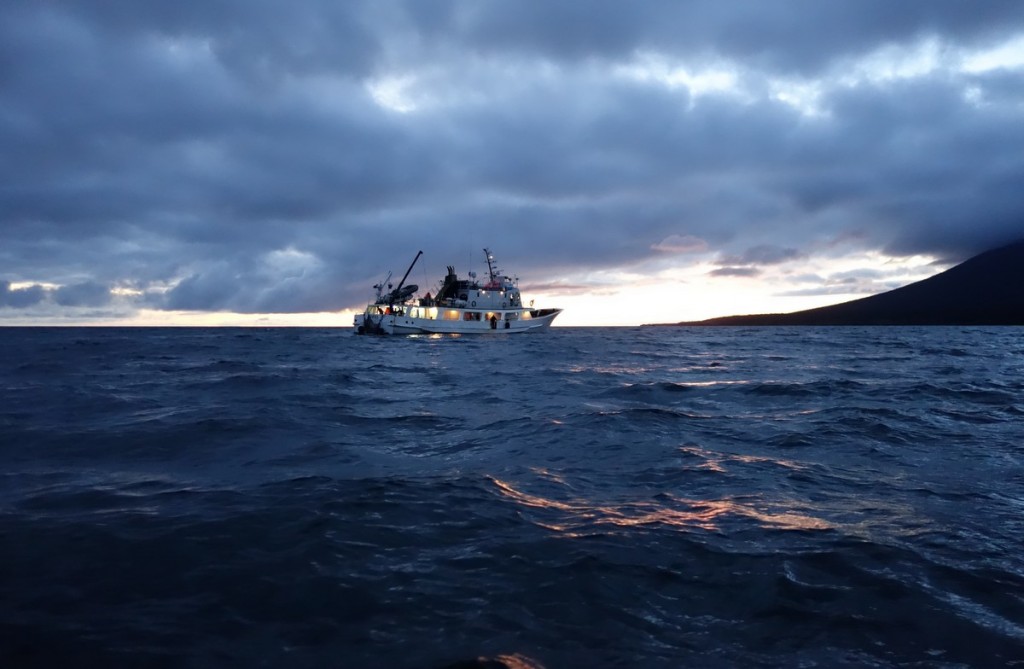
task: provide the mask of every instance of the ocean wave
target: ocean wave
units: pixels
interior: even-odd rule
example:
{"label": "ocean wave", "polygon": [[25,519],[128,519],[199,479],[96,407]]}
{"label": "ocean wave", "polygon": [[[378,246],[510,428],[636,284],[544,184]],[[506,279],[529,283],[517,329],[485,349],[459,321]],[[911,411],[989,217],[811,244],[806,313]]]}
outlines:
{"label": "ocean wave", "polygon": [[449,666],[795,666],[1007,666],[1023,656],[1024,480],[1020,476],[1024,389],[1018,330],[945,328],[563,329],[527,338],[358,338],[337,330],[199,330],[0,331],[0,636],[0,662],[6,666],[108,665],[113,666]]}

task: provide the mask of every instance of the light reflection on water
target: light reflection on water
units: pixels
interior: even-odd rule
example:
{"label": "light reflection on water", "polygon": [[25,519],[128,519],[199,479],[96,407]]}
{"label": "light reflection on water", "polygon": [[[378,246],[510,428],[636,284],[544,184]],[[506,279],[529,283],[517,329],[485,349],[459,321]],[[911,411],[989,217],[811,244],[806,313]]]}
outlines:
{"label": "light reflection on water", "polygon": [[665,493],[657,496],[672,505],[651,501],[631,501],[615,504],[599,503],[577,497],[568,501],[561,501],[526,492],[501,479],[490,477],[491,481],[503,497],[523,507],[556,512],[561,518],[532,521],[537,525],[572,537],[583,536],[598,529],[606,530],[610,527],[631,528],[656,525],[673,527],[683,530],[721,531],[721,521],[731,517],[753,520],[763,526],[779,529],[804,530],[826,530],[835,527],[830,522],[794,508],[771,508],[779,503],[758,506],[735,499],[686,499]]}
{"label": "light reflection on water", "polygon": [[703,461],[700,468],[721,473],[727,472],[726,463],[733,462],[745,464],[764,464],[775,465],[793,471],[804,471],[810,469],[809,465],[794,460],[781,458],[747,454],[729,453],[720,453],[708,450],[692,444],[680,446],[680,451],[688,455],[696,456]]}

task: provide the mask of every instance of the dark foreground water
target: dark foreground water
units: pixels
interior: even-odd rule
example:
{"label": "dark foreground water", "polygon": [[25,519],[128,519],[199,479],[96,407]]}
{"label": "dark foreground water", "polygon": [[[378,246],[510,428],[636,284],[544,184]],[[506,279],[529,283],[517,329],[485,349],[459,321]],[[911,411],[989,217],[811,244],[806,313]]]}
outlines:
{"label": "dark foreground water", "polygon": [[251,667],[775,667],[1024,667],[1024,328],[565,329],[513,337],[383,339],[355,337],[348,330],[128,329],[0,329],[0,666]]}

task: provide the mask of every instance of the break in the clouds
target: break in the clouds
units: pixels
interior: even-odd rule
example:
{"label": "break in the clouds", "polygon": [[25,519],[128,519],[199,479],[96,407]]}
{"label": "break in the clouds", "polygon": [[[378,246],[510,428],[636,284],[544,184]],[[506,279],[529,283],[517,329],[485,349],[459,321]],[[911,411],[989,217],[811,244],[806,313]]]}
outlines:
{"label": "break in the clouds", "polygon": [[704,261],[711,277],[754,277],[766,269],[852,253],[956,259],[1024,235],[1024,4],[1016,2],[907,1],[821,2],[502,2],[433,0],[275,3],[258,0],[76,2],[11,0],[0,5],[0,316],[134,308],[249,313],[329,311],[357,306],[386,269],[401,271],[419,248],[426,253],[417,281],[438,279],[446,263],[466,266],[483,245],[493,247],[515,272],[552,285],[573,285],[589,275]]}

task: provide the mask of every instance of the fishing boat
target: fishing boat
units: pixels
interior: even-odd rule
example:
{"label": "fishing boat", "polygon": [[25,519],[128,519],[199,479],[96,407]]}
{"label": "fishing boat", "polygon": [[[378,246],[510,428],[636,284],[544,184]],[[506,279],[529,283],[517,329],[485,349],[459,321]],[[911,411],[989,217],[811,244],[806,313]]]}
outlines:
{"label": "fishing boat", "polygon": [[518,278],[510,277],[497,268],[493,255],[485,247],[488,275],[486,282],[479,282],[475,272],[470,272],[467,278],[459,278],[453,266],[447,266],[447,274],[440,282],[433,297],[430,292],[417,298],[418,285],[404,283],[423,252],[417,254],[397,287],[390,283],[391,275],[375,286],[376,299],[353,318],[357,334],[382,334],[401,335],[424,334],[507,334],[547,329],[562,310],[557,308],[533,308],[533,301],[524,306],[518,285]]}

